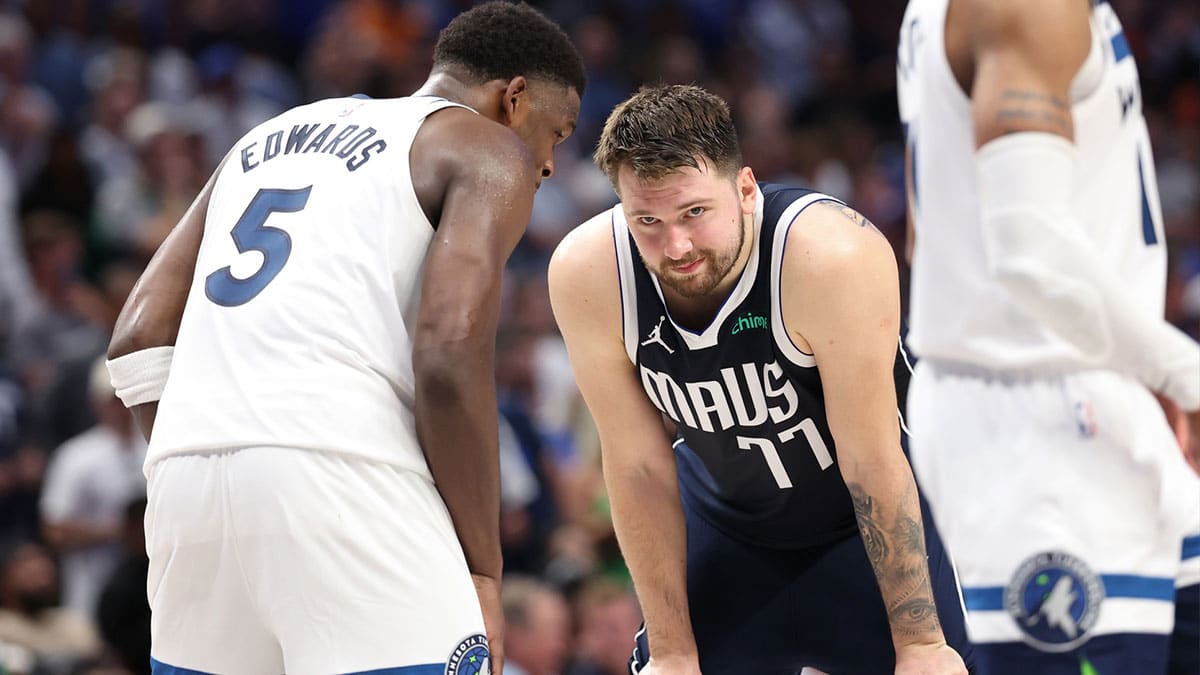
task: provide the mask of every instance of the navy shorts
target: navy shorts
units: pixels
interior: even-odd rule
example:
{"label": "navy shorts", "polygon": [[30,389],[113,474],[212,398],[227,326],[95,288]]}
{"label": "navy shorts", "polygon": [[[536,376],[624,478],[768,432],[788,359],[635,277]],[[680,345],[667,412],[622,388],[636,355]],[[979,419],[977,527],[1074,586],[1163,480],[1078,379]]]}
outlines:
{"label": "navy shorts", "polygon": [[1200,672],[1200,585],[1191,585],[1177,589],[1175,611],[1175,625],[1171,640],[1168,672],[1172,675],[1194,675]]}
{"label": "navy shorts", "polygon": [[[830,673],[877,674],[889,675],[894,672],[895,655],[887,617],[878,586],[860,537],[856,534],[824,546],[789,550],[747,544],[730,537],[684,506],[687,529],[687,584],[692,626],[699,653],[701,671],[707,675],[796,675],[805,665]],[[948,643],[959,652],[973,673],[974,656],[966,635],[959,592],[953,570],[922,501],[931,576],[940,620]],[[632,664],[635,673],[650,659],[644,630],[638,632]]]}

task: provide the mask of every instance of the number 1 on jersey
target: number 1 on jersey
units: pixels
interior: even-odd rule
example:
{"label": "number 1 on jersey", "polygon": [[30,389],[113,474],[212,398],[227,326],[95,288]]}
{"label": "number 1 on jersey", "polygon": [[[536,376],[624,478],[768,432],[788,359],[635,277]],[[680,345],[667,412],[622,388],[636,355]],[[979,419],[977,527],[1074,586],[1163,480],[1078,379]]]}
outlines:
{"label": "number 1 on jersey", "polygon": [[244,304],[255,297],[273,280],[286,264],[291,252],[291,239],[285,230],[264,225],[272,212],[293,213],[305,209],[311,190],[312,185],[299,189],[259,189],[230,232],[239,253],[258,250],[263,256],[263,263],[255,273],[244,279],[239,279],[232,274],[231,266],[225,266],[208,275],[205,285],[206,296],[213,302],[221,306],[232,307]]}

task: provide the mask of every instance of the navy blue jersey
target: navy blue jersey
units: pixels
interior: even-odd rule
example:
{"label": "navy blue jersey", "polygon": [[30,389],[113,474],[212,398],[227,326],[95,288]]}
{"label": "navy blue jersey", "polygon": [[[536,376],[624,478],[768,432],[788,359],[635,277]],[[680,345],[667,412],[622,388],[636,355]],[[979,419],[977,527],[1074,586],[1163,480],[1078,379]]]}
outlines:
{"label": "navy blue jersey", "polygon": [[[667,309],[657,280],[643,265],[618,206],[612,211],[622,296],[625,344],[649,400],[677,425],[675,448],[681,492],[687,506],[731,536],[747,542],[779,547],[818,545],[856,532],[856,521],[848,492],[836,463],[837,453],[827,422],[821,381],[814,357],[796,348],[783,325],[780,298],[780,269],[787,233],[796,217],[809,205],[834,198],[805,189],[762,183],[752,253],[740,279],[709,325],[698,333],[676,325]],[[908,371],[898,351],[897,370],[899,385],[906,387]]]}

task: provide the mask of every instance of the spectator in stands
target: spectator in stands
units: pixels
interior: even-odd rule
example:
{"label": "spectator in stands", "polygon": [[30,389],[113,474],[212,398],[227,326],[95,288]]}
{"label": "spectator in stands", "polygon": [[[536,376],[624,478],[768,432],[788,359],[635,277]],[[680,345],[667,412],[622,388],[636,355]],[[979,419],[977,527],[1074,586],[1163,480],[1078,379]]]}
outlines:
{"label": "spectator in stands", "polygon": [[578,648],[574,662],[565,675],[626,675],[629,671],[630,652],[632,648],[629,636],[636,633],[643,619],[635,597],[628,586],[605,578],[597,578],[586,583],[579,593],[574,604],[578,629]]}
{"label": "spectator in stands", "polygon": [[37,495],[40,488],[42,471],[40,467],[32,467],[38,470],[30,473],[30,455],[34,453],[33,463],[41,464],[40,454],[26,445],[28,438],[28,416],[26,396],[17,379],[0,364],[0,541],[30,539],[37,535]]}
{"label": "spectator in stands", "polygon": [[114,175],[99,186],[95,206],[96,233],[101,244],[115,251],[139,254],[148,259],[182,215],[202,186],[208,173],[199,136],[195,133],[188,109],[159,102],[148,102],[140,105],[129,114],[125,124],[125,138],[136,152],[139,167],[130,175]]}
{"label": "spectator in stands", "polygon": [[68,441],[56,451],[48,470],[41,501],[41,511],[44,537],[62,556],[65,605],[90,617],[94,615],[101,590],[123,558],[122,539],[125,533],[126,507],[133,500],[145,495],[145,485],[142,470],[146,447],[145,441],[112,388],[104,360],[96,361],[91,373],[88,391],[98,422],[96,426]]}
{"label": "spectator in stands", "polygon": [[504,644],[506,661],[504,671],[508,675],[559,675],[569,654],[571,629],[569,609],[565,600],[554,588],[532,577],[509,575],[503,579],[501,599],[506,625]]}
{"label": "spectator in stands", "polygon": [[124,668],[136,675],[150,675],[151,630],[150,625],[151,614],[146,592],[149,563],[145,542],[144,517],[147,502],[143,497],[133,501],[126,507],[122,536],[125,558],[102,590],[97,615],[98,627],[104,640]]}
{"label": "spectator in stands", "polygon": [[80,359],[90,360],[103,352],[107,342],[106,331],[102,324],[105,313],[102,299],[91,286],[81,279],[83,260],[83,243],[79,225],[63,214],[52,211],[37,211],[24,218],[24,248],[37,295],[35,305],[22,322],[17,325],[9,345],[11,362],[18,371],[30,393],[36,400],[58,379],[63,364]]}
{"label": "spectator in stands", "polygon": [[83,614],[58,605],[58,574],[49,552],[39,545],[23,541],[0,551],[0,644],[19,648],[34,656],[34,672],[63,673],[74,663],[96,655],[100,648],[100,642],[91,624]]}

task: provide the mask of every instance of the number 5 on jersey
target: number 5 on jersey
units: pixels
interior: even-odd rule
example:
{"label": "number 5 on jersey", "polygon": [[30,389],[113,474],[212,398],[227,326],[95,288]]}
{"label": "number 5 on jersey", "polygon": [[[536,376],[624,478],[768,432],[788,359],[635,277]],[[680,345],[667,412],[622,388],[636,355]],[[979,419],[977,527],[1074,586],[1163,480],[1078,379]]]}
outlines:
{"label": "number 5 on jersey", "polygon": [[216,304],[227,307],[235,307],[246,303],[255,297],[275,278],[285,265],[291,253],[291,239],[285,230],[264,225],[272,213],[295,213],[305,208],[311,191],[312,185],[299,189],[260,189],[230,232],[239,253],[258,250],[263,256],[262,266],[249,277],[242,279],[235,277],[228,265],[213,272],[206,278],[205,291],[208,298]]}

